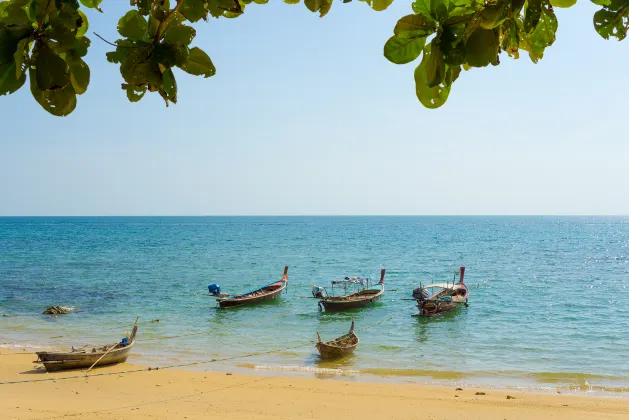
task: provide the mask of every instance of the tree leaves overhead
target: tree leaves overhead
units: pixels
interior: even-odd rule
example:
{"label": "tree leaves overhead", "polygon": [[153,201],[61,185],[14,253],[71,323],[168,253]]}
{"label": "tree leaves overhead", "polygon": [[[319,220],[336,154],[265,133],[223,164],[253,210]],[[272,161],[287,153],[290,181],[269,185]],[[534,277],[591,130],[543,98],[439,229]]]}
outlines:
{"label": "tree leaves overhead", "polygon": [[[558,23],[553,7],[567,8],[574,5],[577,0],[414,0],[411,5],[412,13],[399,19],[383,49],[384,56],[394,64],[406,64],[422,58],[414,73],[417,98],[427,108],[438,108],[446,102],[453,83],[460,77],[461,71],[500,64],[501,53],[517,59],[523,49],[534,63],[542,59],[546,49],[555,42]],[[82,58],[87,54],[91,42],[86,36],[89,24],[82,7],[100,10],[101,0],[0,0],[0,95],[10,94],[20,89],[29,77],[32,96],[42,107],[53,115],[63,116],[73,112],[77,103],[77,96],[86,92],[90,82],[90,69]],[[121,38],[113,42],[114,49],[106,53],[107,61],[119,65],[122,80],[121,86],[129,101],[138,102],[149,92],[156,92],[169,104],[178,101],[176,67],[191,75],[207,78],[216,75],[216,68],[207,53],[192,44],[197,30],[189,24],[210,18],[236,18],[244,14],[246,6],[269,4],[270,0],[130,0],[131,9],[119,19],[117,28]],[[623,41],[629,29],[629,0],[590,0],[601,8],[593,16],[594,29],[605,39],[613,37]],[[322,17],[329,13],[334,2],[349,3],[353,0],[303,0],[304,7]],[[386,10],[394,0],[359,0],[375,11]],[[298,4],[301,0],[282,0],[287,4]]]}

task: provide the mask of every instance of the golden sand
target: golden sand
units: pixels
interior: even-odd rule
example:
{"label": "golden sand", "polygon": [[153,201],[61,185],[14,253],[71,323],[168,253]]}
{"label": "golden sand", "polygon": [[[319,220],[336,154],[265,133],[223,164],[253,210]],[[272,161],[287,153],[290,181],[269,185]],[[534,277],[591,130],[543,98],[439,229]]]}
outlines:
{"label": "golden sand", "polygon": [[[176,370],[156,370],[125,374],[114,373],[144,367],[125,364],[93,370],[87,380],[81,372],[46,373],[34,368],[34,355],[11,353],[3,349],[0,353],[0,382],[49,379],[49,381],[0,385],[0,419],[89,419],[93,420],[188,419],[261,420],[274,419],[298,419],[389,420],[398,419],[447,420],[451,419],[482,420],[570,420],[579,419],[598,420],[629,419],[629,398],[555,394],[540,394],[491,389],[469,388],[457,391],[453,388],[411,384],[380,384],[274,376],[261,376],[212,372]],[[77,377],[65,380],[60,378]]]}

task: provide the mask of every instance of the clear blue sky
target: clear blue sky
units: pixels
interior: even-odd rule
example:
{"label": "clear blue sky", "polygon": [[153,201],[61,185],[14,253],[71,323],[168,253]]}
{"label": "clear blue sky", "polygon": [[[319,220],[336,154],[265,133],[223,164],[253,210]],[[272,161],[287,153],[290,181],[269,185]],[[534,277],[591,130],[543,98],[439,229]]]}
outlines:
{"label": "clear blue sky", "polygon": [[411,12],[410,0],[397,0],[386,12],[373,12],[365,3],[335,4],[323,20],[300,5],[286,5],[274,0],[268,5],[251,5],[239,19],[198,22],[195,43],[208,52],[217,67],[217,75],[207,80],[178,72],[179,104],[167,108],[156,93],[133,105],[126,100],[117,66],[106,62],[104,54],[112,48],[92,35],[93,30],[114,41],[117,19],[129,8],[127,0],[104,0],[104,15],[90,14],[92,47],[86,60],[92,69],[92,81],[74,113],[65,119],[49,116],[32,98],[28,89],[0,98],[0,215],[142,215],[385,214],[629,214],[629,136],[627,129],[629,42],[605,41],[593,30],[592,15],[596,7],[583,0],[572,9],[559,11],[560,25],[556,43],[537,66],[524,55],[516,61],[503,57],[501,66],[464,72],[454,86],[447,104],[439,110],[425,110],[414,96],[413,65],[394,66],[383,57],[382,49],[398,18]]}

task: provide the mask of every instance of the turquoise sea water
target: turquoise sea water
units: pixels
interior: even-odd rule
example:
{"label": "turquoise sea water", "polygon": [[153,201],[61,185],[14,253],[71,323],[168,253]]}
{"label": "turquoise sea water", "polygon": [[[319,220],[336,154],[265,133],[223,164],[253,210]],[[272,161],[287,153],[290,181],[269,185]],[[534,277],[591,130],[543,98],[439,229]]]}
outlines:
{"label": "turquoise sea water", "polygon": [[[586,391],[629,392],[629,366],[625,363],[629,342],[629,218],[615,217],[118,217],[114,218],[0,218],[0,315],[0,344],[5,347],[53,347],[117,341],[140,315],[140,331],[131,361],[155,366],[233,357],[228,361],[192,366],[198,369],[243,369],[253,372],[312,372],[321,377],[475,384],[572,389]],[[365,309],[333,314],[319,312],[315,299],[307,299],[313,284],[323,285],[347,275],[365,275],[377,280],[380,268],[387,268],[385,296],[380,303]],[[466,282],[470,287],[470,307],[433,319],[415,318],[414,301],[405,301],[419,282],[446,282],[460,265],[466,266]],[[219,283],[226,292],[245,292],[280,278],[285,264],[289,266],[289,289],[278,301],[266,305],[220,310],[207,292],[208,283]],[[321,362],[312,343],[318,330],[325,340],[346,333],[353,316],[362,341],[354,356],[339,362]],[[51,318],[39,314],[52,304],[81,308],[76,314]],[[241,356],[264,351],[273,352],[247,357]]]}

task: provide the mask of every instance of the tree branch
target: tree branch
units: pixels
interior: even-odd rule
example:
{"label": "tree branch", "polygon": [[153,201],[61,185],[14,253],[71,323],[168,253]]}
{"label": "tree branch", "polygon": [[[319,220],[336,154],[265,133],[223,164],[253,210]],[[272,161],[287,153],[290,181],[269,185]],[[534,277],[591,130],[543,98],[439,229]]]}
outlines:
{"label": "tree branch", "polygon": [[184,1],[185,0],[177,0],[177,4],[174,9],[172,9],[163,21],[161,21],[157,29],[154,40],[155,42],[159,42],[161,38],[163,30],[166,28],[167,23],[169,23],[182,5]]}

